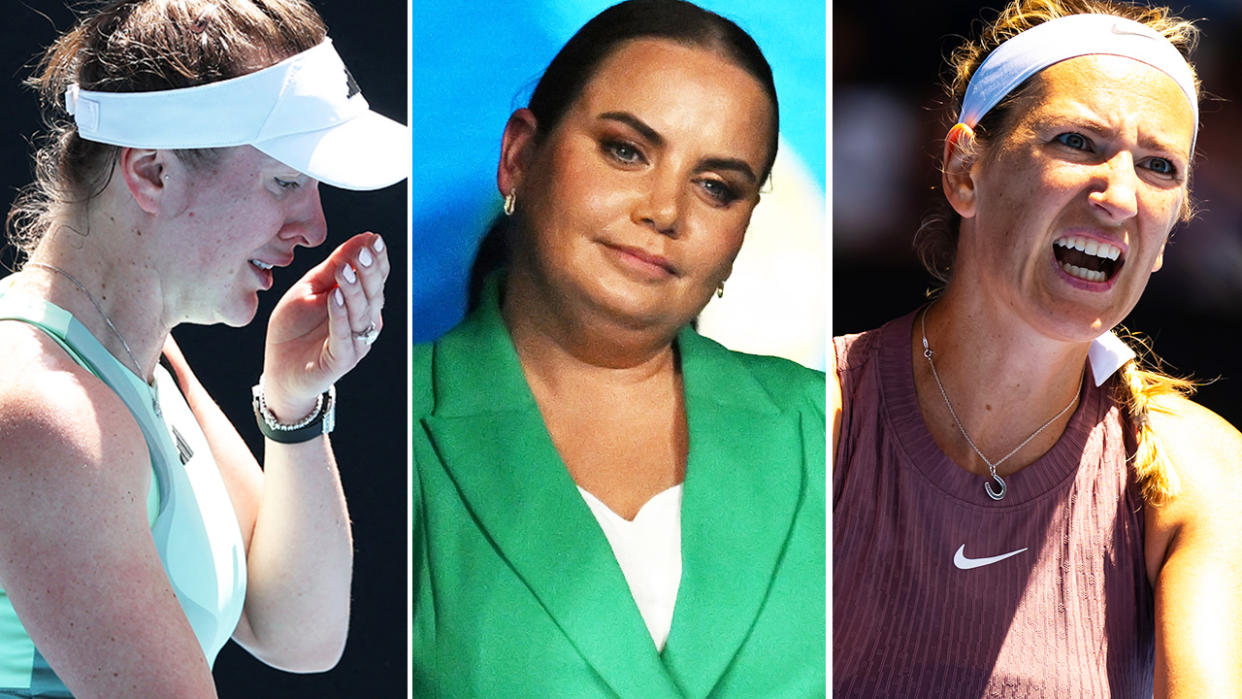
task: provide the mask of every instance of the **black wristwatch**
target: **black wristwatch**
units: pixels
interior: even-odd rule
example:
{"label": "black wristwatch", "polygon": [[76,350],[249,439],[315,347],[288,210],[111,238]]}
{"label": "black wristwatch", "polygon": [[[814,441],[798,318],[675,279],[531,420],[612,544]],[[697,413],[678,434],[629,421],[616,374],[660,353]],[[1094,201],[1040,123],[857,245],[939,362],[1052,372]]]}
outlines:
{"label": "black wristwatch", "polygon": [[335,406],[336,398],[334,385],[318,397],[314,408],[309,415],[296,423],[290,424],[281,423],[266,405],[261,380],[252,389],[252,403],[258,427],[264,437],[279,443],[289,444],[305,442],[330,433],[335,427]]}

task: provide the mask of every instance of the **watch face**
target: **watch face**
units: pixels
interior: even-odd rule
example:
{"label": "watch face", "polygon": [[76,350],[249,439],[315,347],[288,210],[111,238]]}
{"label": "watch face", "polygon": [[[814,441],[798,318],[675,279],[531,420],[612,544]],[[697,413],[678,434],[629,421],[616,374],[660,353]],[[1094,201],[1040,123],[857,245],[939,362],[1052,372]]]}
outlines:
{"label": "watch face", "polygon": [[263,395],[261,384],[257,384],[252,389],[252,404],[260,432],[267,438],[280,443],[298,443],[311,440],[321,435],[329,434],[335,427],[335,386],[330,386],[326,392],[319,395],[315,408],[310,414],[295,424],[282,424],[267,407]]}
{"label": "watch face", "polygon": [[335,406],[336,402],[335,385],[331,385],[325,395],[325,404],[323,408],[322,419],[323,427],[322,434],[329,434],[335,428]]}
{"label": "watch face", "polygon": [[255,412],[256,416],[263,418],[265,412],[263,404],[263,397],[261,384],[257,384],[252,387],[252,406]]}

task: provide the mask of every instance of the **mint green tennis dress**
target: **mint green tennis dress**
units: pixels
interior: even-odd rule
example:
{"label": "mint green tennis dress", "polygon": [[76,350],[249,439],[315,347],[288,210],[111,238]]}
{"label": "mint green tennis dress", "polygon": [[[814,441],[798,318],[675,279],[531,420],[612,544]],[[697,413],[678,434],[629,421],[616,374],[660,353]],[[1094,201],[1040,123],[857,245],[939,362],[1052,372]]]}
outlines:
{"label": "mint green tennis dress", "polygon": [[[10,291],[10,280],[0,280],[0,320],[17,320],[31,324],[49,335],[79,364],[108,385],[125,402],[145,437],[154,474],[147,500],[148,519],[155,545],[176,596],[192,627],[209,665],[234,631],[242,612],[246,580],[245,553],[237,519],[218,469],[199,425],[168,371],[157,365],[152,385],[146,383],[110,354],[94,336],[68,312],[44,300]],[[67,697],[71,695],[30,639],[4,591],[0,589],[0,697]]]}

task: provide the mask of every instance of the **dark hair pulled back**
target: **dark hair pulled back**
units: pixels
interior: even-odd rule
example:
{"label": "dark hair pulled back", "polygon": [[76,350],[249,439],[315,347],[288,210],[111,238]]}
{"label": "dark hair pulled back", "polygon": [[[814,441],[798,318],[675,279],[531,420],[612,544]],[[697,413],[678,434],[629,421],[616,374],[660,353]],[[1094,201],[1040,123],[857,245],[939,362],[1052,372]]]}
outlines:
{"label": "dark hair pulled back", "polygon": [[770,66],[752,37],[731,20],[682,0],[629,0],[608,8],[587,22],[565,45],[551,62],[536,86],[528,105],[543,133],[552,130],[581,93],[605,58],[627,41],[645,38],[657,38],[716,51],[747,72],[758,81],[769,98],[773,112],[772,130],[769,136],[769,159],[760,177],[766,177],[776,154],[779,116],[776,90]]}
{"label": "dark hair pulled back", "polygon": [[[779,129],[779,107],[771,67],[753,38],[733,21],[684,0],[626,0],[599,13],[578,30],[553,58],[534,89],[527,107],[535,117],[540,134],[546,134],[554,129],[594,76],[603,61],[627,41],[647,38],[664,39],[684,45],[715,51],[751,75],[760,85],[769,99],[773,117],[769,135],[769,157],[759,175],[761,180],[767,177],[775,160]],[[467,308],[476,308],[484,280],[492,271],[505,265],[510,257],[511,218],[497,217],[480,243],[471,272]]]}

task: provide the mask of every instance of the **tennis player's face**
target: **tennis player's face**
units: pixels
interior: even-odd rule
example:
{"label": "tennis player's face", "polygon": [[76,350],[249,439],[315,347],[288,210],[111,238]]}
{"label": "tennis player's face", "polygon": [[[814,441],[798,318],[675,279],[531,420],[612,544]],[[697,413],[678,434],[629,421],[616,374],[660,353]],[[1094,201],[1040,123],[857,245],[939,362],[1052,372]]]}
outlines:
{"label": "tennis player's face", "polygon": [[528,152],[516,182],[518,210],[525,230],[513,265],[523,265],[563,308],[572,308],[574,313],[629,327],[654,327],[673,332],[694,317],[729,274],[753,211],[768,158],[773,116],[765,91],[751,75],[715,52],[663,40],[641,39],[624,43],[607,57],[556,126],[536,141],[528,134],[522,137]]}
{"label": "tennis player's face", "polygon": [[201,323],[221,322],[238,327],[251,321],[257,309],[257,292],[272,288],[274,268],[291,264],[297,246],[315,247],[326,238],[326,227],[318,191],[318,182],[247,145],[225,151],[219,163],[185,171],[192,182],[185,209],[178,214],[188,247],[184,267],[194,281],[191,296],[182,300],[190,321]]}
{"label": "tennis player's face", "polygon": [[1176,83],[1162,72],[1134,59],[1104,55],[1079,57],[1055,64],[1039,74],[1011,111],[1007,130],[971,168],[976,197],[973,215],[963,221],[958,270],[969,275],[1010,310],[1054,336],[1070,340],[1091,339],[1122,321],[1136,303],[1153,271],[1159,269],[1166,238],[1187,204],[1187,186],[1194,121],[1191,105]]}

